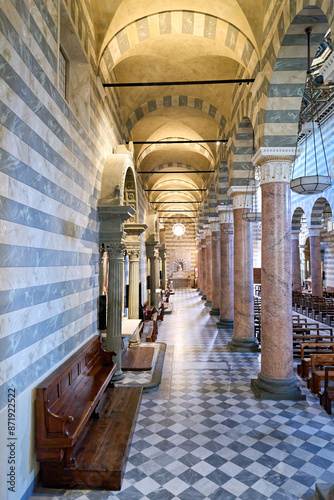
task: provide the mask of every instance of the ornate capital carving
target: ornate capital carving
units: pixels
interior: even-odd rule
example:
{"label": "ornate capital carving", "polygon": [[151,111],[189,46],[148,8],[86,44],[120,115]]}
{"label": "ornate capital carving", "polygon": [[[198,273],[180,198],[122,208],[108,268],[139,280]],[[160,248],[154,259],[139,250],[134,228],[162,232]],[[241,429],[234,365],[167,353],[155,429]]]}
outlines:
{"label": "ornate capital carving", "polygon": [[248,208],[252,208],[252,198],[254,191],[254,186],[231,186],[228,191],[228,195],[232,197],[233,201],[233,209]]}
{"label": "ornate capital carving", "polygon": [[220,230],[219,219],[214,219],[214,222],[210,222],[211,230],[212,233],[216,231],[219,231]]}
{"label": "ornate capital carving", "polygon": [[127,249],[127,253],[129,257],[129,260],[130,262],[139,261],[140,253],[140,249],[137,249],[133,248],[131,249]]}
{"label": "ornate capital carving", "polygon": [[125,251],[125,246],[122,242],[119,242],[115,243],[109,243],[106,248],[106,250],[108,253],[109,260],[116,260],[118,259],[123,260]]}
{"label": "ornate capital carving", "polygon": [[232,224],[233,222],[233,205],[220,205],[217,207],[217,211],[219,215],[219,222],[220,224],[224,223],[228,223]]}
{"label": "ornate capital carving", "polygon": [[205,237],[207,238],[211,236],[211,230],[210,226],[206,228],[205,231]]}
{"label": "ornate capital carving", "polygon": [[276,182],[291,182],[292,164],[295,160],[302,153],[302,148],[282,147],[273,148],[265,147],[261,147],[257,152],[252,159],[253,164],[259,167],[260,179],[260,184]]}

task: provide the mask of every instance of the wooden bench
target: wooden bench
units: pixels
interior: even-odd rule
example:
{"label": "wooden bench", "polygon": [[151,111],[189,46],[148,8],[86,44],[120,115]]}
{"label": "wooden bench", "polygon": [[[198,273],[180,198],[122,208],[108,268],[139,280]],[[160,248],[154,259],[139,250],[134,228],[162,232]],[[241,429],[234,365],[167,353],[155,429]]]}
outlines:
{"label": "wooden bench", "polygon": [[308,380],[308,388],[315,394],[319,395],[321,390],[321,381],[323,381],[325,377],[325,372],[324,367],[327,365],[334,366],[334,354],[311,354],[311,369],[312,371],[311,376]]}
{"label": "wooden bench", "polygon": [[155,342],[158,335],[158,313],[153,313],[152,316],[152,327],[146,337],[146,341],[149,342]]}
{"label": "wooden bench", "polygon": [[43,486],[57,488],[120,489],[137,414],[141,398],[142,388],[114,387],[111,380],[116,370],[116,365],[112,359],[114,352],[106,352],[101,345],[98,334],[91,339],[42,382],[36,389],[36,413],[37,459],[41,464]]}
{"label": "wooden bench", "polygon": [[[324,384],[324,388],[320,395],[320,403],[328,414],[332,414],[331,405],[334,400],[334,367],[329,367],[327,366],[323,368],[325,373]],[[330,381],[332,383],[330,386]]]}
{"label": "wooden bench", "polygon": [[[309,378],[309,370],[311,366],[311,359],[310,355],[318,353],[334,353],[334,343],[328,343],[322,342],[324,343],[305,343],[301,344],[301,363],[297,365],[297,371],[298,375],[302,378]],[[305,355],[308,354],[308,357]]]}
{"label": "wooden bench", "polygon": [[334,339],[333,336],[328,335],[308,334],[302,335],[304,334],[295,334],[294,332],[293,337],[293,354],[296,356],[301,357],[301,347],[304,343],[308,343],[310,342],[318,344],[329,343],[334,343]]}

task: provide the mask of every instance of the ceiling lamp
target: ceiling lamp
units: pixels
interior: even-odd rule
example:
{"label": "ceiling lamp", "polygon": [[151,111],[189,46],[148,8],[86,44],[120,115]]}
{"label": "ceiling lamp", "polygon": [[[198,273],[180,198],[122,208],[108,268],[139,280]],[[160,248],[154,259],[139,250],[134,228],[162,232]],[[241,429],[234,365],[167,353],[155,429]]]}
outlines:
{"label": "ceiling lamp", "polygon": [[[307,106],[310,110],[310,121],[304,122],[300,127],[300,132],[306,136],[305,143],[305,156],[304,175],[291,180],[290,183],[291,190],[301,195],[311,195],[320,193],[330,188],[331,186],[331,179],[329,172],[320,122],[321,121],[314,116],[314,109],[317,114],[317,103],[314,97],[314,84],[310,64],[310,36],[312,31],[312,27],[307,27],[305,30],[307,36],[308,48],[308,67],[303,101],[302,104],[306,102]],[[321,140],[324,159],[326,167],[327,175],[319,174],[318,169],[318,158],[316,146],[315,131],[318,128]],[[315,166],[316,173],[311,175],[307,175],[307,146],[308,136],[312,133],[313,139],[314,157],[311,161]]]}
{"label": "ceiling lamp", "polygon": [[227,234],[233,234],[234,232],[233,227],[231,227],[223,229],[223,232]]}

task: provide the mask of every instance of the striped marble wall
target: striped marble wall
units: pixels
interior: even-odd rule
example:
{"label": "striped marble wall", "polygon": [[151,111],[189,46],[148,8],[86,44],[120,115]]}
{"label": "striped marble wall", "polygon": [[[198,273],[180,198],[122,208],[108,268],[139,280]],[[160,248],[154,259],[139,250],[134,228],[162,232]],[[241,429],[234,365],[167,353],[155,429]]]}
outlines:
{"label": "striped marble wall", "polygon": [[[97,202],[99,195],[104,159],[121,139],[120,122],[113,101],[103,97],[97,87],[92,22],[89,15],[89,3],[83,0],[67,0],[63,8],[74,22],[74,30],[87,62],[90,91],[89,121],[83,125],[70,105],[58,93],[58,46],[59,24],[57,0],[37,0],[33,6],[29,0],[3,0],[0,10],[0,71],[2,79],[0,87],[0,174],[1,178],[0,209],[0,284],[0,426],[7,429],[6,412],[8,388],[16,390],[17,471],[15,500],[30,495],[32,482],[38,470],[34,452],[34,387],[81,344],[97,332],[97,307],[99,258]],[[7,470],[4,466],[0,471],[0,498],[7,498],[6,479]],[[1,440],[0,453],[1,463],[6,464],[6,448]],[[140,199],[140,210],[144,210],[146,200]]]}
{"label": "striped marble wall", "polygon": [[241,122],[236,136],[232,167],[230,171],[230,186],[248,186],[254,178],[254,167],[251,160],[254,154],[253,143],[253,128],[250,120],[246,117],[244,117]]}
{"label": "striped marble wall", "polygon": [[187,221],[187,216],[177,221],[185,225],[186,230],[183,236],[175,236],[172,230],[173,226],[176,222],[176,220],[171,221],[165,220],[164,223],[165,231],[165,235],[167,254],[167,275],[170,276],[173,270],[170,265],[170,255],[172,250],[172,252],[176,251],[179,258],[182,259],[185,252],[187,253],[191,250],[191,284],[193,287],[194,281],[194,269],[196,265],[196,234],[195,225],[191,222]]}

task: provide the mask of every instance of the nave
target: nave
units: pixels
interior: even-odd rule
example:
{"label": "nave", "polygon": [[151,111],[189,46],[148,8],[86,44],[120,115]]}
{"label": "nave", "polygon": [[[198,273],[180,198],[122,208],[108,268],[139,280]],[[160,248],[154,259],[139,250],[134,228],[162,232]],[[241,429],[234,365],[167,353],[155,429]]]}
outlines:
{"label": "nave", "polygon": [[159,326],[158,341],[167,343],[162,381],[159,390],[152,394],[144,394],[121,492],[99,491],[50,490],[38,487],[30,500],[56,500],[64,498],[68,500],[230,500],[234,499],[251,500],[271,499],[275,500],[314,499],[315,483],[334,483],[334,448],[333,417],[328,415],[306,389],[307,401],[263,401],[256,399],[250,387],[250,379],[256,377],[260,369],[260,354],[229,352],[227,345],[232,336],[231,331],[217,330],[216,321],[194,289],[176,290],[173,297],[174,311]]}

